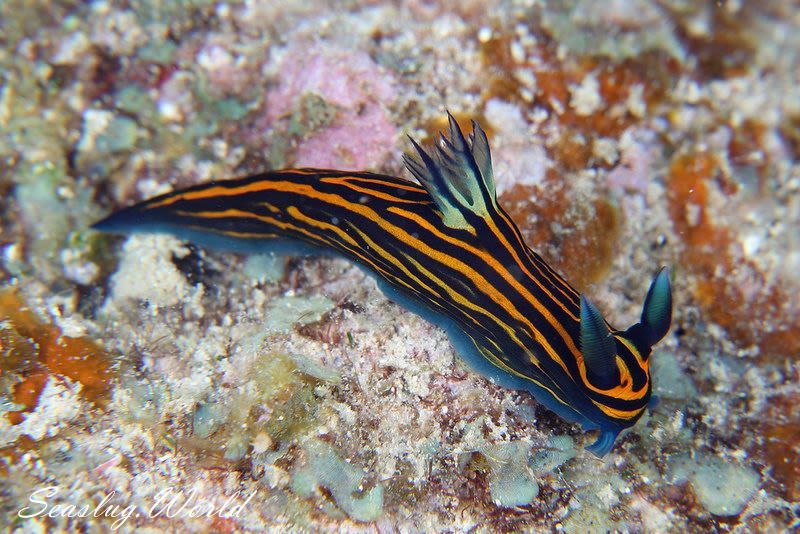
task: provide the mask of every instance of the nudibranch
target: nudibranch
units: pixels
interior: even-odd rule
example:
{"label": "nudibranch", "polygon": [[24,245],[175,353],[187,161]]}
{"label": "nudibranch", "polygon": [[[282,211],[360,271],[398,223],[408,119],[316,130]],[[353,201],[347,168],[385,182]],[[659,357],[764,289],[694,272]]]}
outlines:
{"label": "nudibranch", "polygon": [[649,359],[652,346],[666,335],[671,323],[672,301],[668,269],[661,268],[645,296],[640,322],[623,331],[612,328],[594,305],[525,244],[516,225],[497,202],[489,145],[486,135],[475,121],[468,141],[449,113],[449,134],[440,136],[432,150],[425,150],[411,138],[416,155],[405,154],[404,163],[419,183],[375,173],[302,168],[267,172],[238,179],[216,181],[161,195],[120,211],[93,225],[96,230],[119,233],[156,232],[172,234],[203,246],[241,252],[275,251],[286,254],[336,254],[353,260],[375,276],[386,296],[445,329],[456,350],[473,368],[504,387],[528,391],[549,409],[589,431],[599,430],[599,438],[587,448],[600,457],[609,452],[618,434],[641,418],[651,398]]}

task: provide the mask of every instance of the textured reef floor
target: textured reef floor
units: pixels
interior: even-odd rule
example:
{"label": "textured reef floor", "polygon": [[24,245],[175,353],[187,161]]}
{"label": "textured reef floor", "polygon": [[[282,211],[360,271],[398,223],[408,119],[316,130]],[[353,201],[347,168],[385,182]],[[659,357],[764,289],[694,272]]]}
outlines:
{"label": "textured reef floor", "polygon": [[[24,532],[64,529],[234,532],[251,530],[672,532],[783,531],[800,525],[800,36],[800,18],[789,2],[590,1],[388,2],[236,2],[139,0],[108,2],[5,0],[0,12],[0,524]],[[544,409],[526,394],[501,389],[466,368],[439,329],[388,301],[370,278],[345,260],[215,254],[164,236],[113,238],[87,229],[101,215],[157,193],[203,181],[287,166],[365,169],[401,176],[405,134],[429,141],[443,126],[444,108],[464,123],[477,118],[489,133],[500,199],[533,247],[597,304],[614,326],[635,323],[648,282],[661,264],[673,266],[675,293],[673,329],[652,355],[655,391],[662,400],[600,461],[582,448],[593,438]]]}

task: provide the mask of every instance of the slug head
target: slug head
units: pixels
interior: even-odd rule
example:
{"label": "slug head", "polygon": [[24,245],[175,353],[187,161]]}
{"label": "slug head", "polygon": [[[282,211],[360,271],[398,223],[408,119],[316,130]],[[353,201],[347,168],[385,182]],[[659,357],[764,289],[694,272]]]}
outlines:
{"label": "slug head", "polygon": [[610,450],[616,436],[623,428],[633,425],[652,401],[648,359],[653,345],[662,339],[670,328],[672,312],[672,300],[668,269],[662,268],[654,279],[646,295],[640,321],[625,331],[615,331],[610,328],[597,308],[582,295],[581,300],[580,337],[579,342],[586,373],[585,380],[594,403],[609,416],[600,423],[601,435],[597,442],[588,448],[600,457]]}
{"label": "slug head", "polygon": [[638,352],[639,360],[646,361],[651,352],[652,346],[662,339],[670,329],[672,312],[672,300],[669,270],[664,266],[654,279],[646,295],[640,321],[623,332],[611,332],[600,312],[585,296],[581,297],[580,345],[589,380],[594,385],[602,389],[609,389],[619,384],[620,378],[620,370],[617,361],[618,357],[627,360],[622,353],[634,349]]}

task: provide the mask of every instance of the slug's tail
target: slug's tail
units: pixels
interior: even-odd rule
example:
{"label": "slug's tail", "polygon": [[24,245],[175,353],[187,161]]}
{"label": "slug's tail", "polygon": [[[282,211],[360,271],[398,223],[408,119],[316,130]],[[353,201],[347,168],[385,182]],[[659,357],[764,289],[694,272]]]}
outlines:
{"label": "slug's tail", "polygon": [[140,206],[133,206],[118,211],[91,225],[92,229],[103,232],[123,234],[130,233],[134,231],[148,221],[149,217],[144,213]]}
{"label": "slug's tail", "polygon": [[206,247],[222,250],[245,252],[262,251],[264,245],[284,236],[268,217],[269,209],[259,204],[263,197],[260,190],[271,181],[271,175],[265,174],[242,180],[208,183],[164,194],[115,212],[92,225],[93,229],[104,232],[118,234],[157,233],[170,234]]}

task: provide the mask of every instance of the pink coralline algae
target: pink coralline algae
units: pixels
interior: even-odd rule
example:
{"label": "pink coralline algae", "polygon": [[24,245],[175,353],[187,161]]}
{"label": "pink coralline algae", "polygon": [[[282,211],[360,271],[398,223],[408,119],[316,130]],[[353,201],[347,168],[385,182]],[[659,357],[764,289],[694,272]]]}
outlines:
{"label": "pink coralline algae", "polygon": [[[391,74],[380,67],[364,52],[339,49],[306,49],[298,48],[288,52],[282,63],[280,85],[268,93],[266,119],[268,127],[273,128],[298,111],[303,99],[312,96],[321,98],[325,106],[334,109],[333,118],[323,126],[309,129],[297,144],[294,165],[299,166],[363,169],[377,169],[395,150],[397,132],[385,108],[396,97]],[[313,123],[317,119],[312,116],[306,118]]]}
{"label": "pink coralline algae", "polygon": [[641,130],[629,129],[624,132],[619,143],[620,161],[616,168],[608,173],[607,182],[612,188],[640,194],[644,194],[653,175],[653,163],[656,157],[655,133],[648,130]]}
{"label": "pink coralline algae", "polygon": [[393,152],[396,138],[396,130],[379,104],[369,104],[360,113],[356,112],[348,113],[330,127],[312,135],[300,144],[296,153],[296,165],[303,167],[373,169],[378,166]]}

